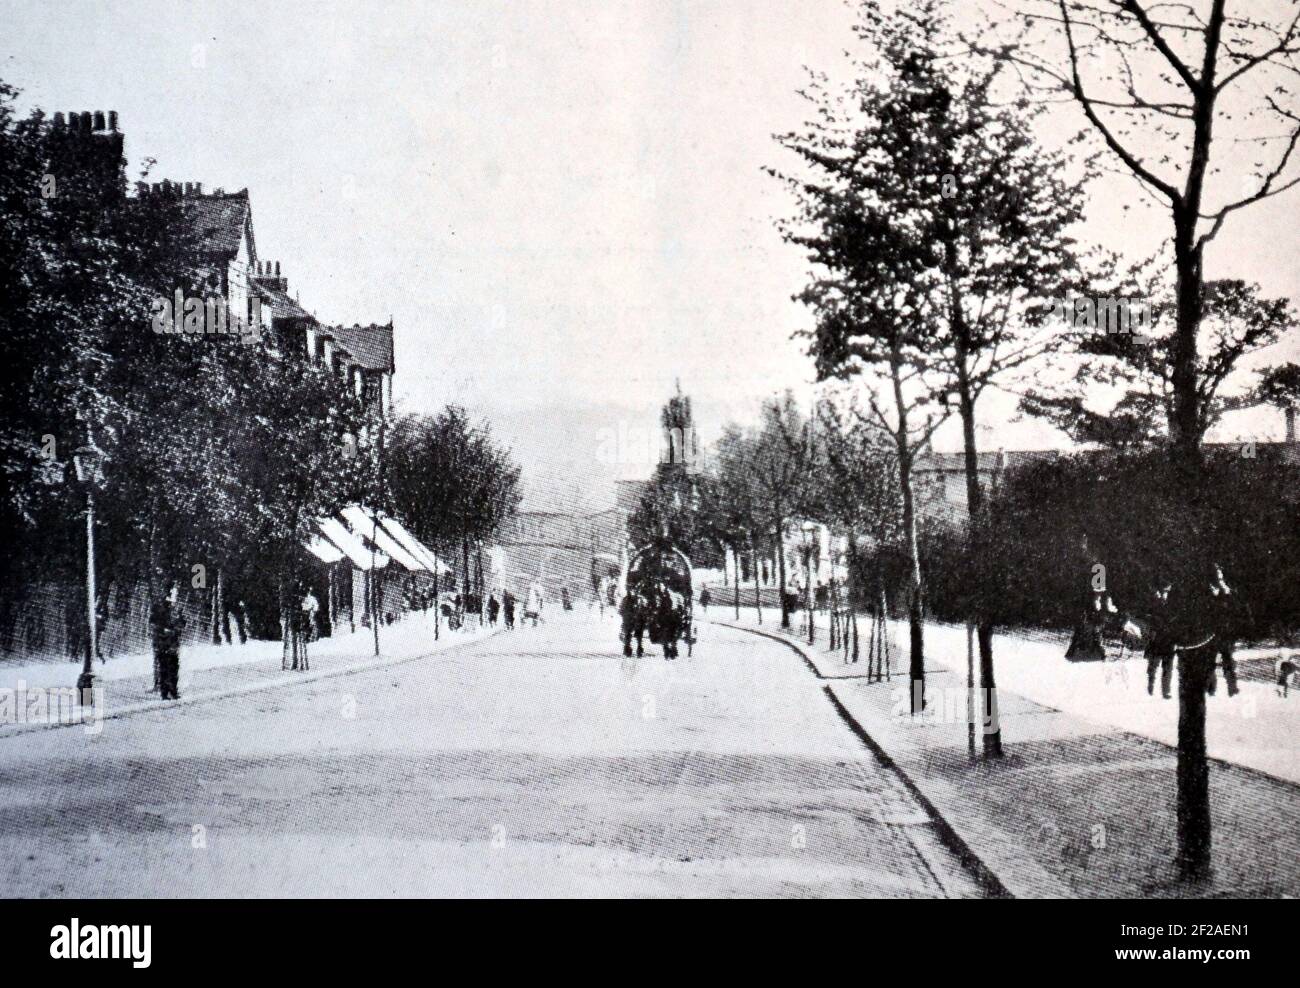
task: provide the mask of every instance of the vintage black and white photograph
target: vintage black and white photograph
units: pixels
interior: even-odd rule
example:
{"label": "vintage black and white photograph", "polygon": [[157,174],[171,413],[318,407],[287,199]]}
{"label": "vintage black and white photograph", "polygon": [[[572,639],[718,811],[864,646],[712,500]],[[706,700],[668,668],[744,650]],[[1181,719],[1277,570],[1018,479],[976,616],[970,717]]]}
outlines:
{"label": "vintage black and white photograph", "polygon": [[[49,900],[846,898],[1143,900],[1092,938],[1111,959],[1248,960],[1261,946],[1243,918],[1210,928],[1203,900],[1290,899],[1300,890],[1300,2],[1268,0],[0,0],[0,897]],[[68,910],[38,954],[149,965],[149,941]]]}

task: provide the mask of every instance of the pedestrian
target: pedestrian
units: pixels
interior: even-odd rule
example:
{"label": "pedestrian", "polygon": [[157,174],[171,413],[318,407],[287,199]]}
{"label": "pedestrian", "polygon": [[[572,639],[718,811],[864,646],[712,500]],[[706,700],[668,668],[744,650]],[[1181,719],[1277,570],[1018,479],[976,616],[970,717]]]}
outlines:
{"label": "pedestrian", "polygon": [[152,634],[155,662],[159,670],[159,690],[162,699],[178,699],[179,653],[181,638],[186,622],[179,606],[179,587],[174,581],[165,596],[155,601],[151,609],[150,622]]}
{"label": "pedestrian", "polygon": [[513,630],[515,625],[515,600],[513,596],[509,591],[504,591],[504,606],[503,604],[505,628],[508,630]]}
{"label": "pedestrian", "polygon": [[564,611],[572,611],[572,603],[569,591],[567,586],[562,588],[561,594],[562,600],[562,607]]}
{"label": "pedestrian", "polygon": [[1082,613],[1073,634],[1065,656],[1069,661],[1105,661],[1105,652],[1102,635],[1106,622],[1116,610],[1106,591],[1106,570],[1089,548],[1088,537],[1084,533],[1081,544],[1083,561],[1087,572],[1079,574],[1086,580],[1086,589],[1082,595]]}
{"label": "pedestrian", "polygon": [[1148,613],[1147,643],[1145,652],[1147,664],[1148,694],[1153,696],[1157,670],[1160,674],[1162,697],[1170,700],[1175,649],[1172,617],[1169,596],[1173,586],[1163,578],[1154,593]]}
{"label": "pedestrian", "polygon": [[308,587],[302,600],[301,605],[304,640],[308,642],[314,641],[317,636],[317,617],[320,605],[318,600],[310,588]]}
{"label": "pedestrian", "polygon": [[500,610],[500,604],[494,594],[489,596],[488,609],[489,624],[494,627],[497,623],[498,617]]}
{"label": "pedestrian", "polygon": [[703,609],[707,612],[711,601],[711,597],[709,589],[706,587],[702,589],[700,597],[700,602]]}
{"label": "pedestrian", "polygon": [[246,616],[246,606],[244,600],[238,597],[226,596],[225,601],[226,614],[222,624],[226,644],[233,644],[230,626],[230,618],[234,618],[239,639],[241,645],[247,643]]}
{"label": "pedestrian", "polygon": [[[1216,661],[1221,661],[1229,697],[1239,694],[1234,652],[1241,616],[1239,597],[1226,582],[1221,566],[1216,562],[1211,566],[1210,581],[1210,600],[1214,618],[1214,652]],[[1208,691],[1212,696],[1216,690],[1216,678],[1212,673],[1208,686]]]}
{"label": "pedestrian", "polygon": [[1279,658],[1275,665],[1276,683],[1280,694],[1284,699],[1288,696],[1290,687],[1294,685],[1300,685],[1300,654],[1292,654],[1289,658]]}
{"label": "pedestrian", "polygon": [[525,621],[531,619],[535,628],[541,618],[544,598],[542,587],[539,583],[534,582],[529,589],[524,612]]}

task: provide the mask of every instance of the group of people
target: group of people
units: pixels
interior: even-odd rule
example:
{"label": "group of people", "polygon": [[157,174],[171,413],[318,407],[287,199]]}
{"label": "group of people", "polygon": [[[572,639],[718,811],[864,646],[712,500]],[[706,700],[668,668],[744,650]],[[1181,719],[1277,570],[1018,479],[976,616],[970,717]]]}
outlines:
{"label": "group of people", "polygon": [[[1175,655],[1204,649],[1216,668],[1221,665],[1229,696],[1235,696],[1239,691],[1234,651],[1242,619],[1240,595],[1228,584],[1221,566],[1215,561],[1201,578],[1191,577],[1179,583],[1165,576],[1158,579],[1145,606],[1132,615],[1122,614],[1105,588],[1104,566],[1090,559],[1088,588],[1083,612],[1065,655],[1071,661],[1103,661],[1106,657],[1103,635],[1113,627],[1128,641],[1145,645],[1148,693],[1153,696],[1158,676],[1163,698],[1170,699]],[[1205,688],[1212,696],[1217,690],[1217,676],[1211,671]]]}
{"label": "group of people", "polygon": [[[487,613],[489,624],[495,627],[500,617],[504,617],[504,627],[509,631],[515,627],[517,610],[519,605],[517,598],[508,590],[504,590],[500,602],[494,593],[490,595],[487,604]],[[533,583],[528,590],[523,607],[523,620],[532,622],[534,628],[542,619],[545,597],[541,584]],[[563,595],[565,610],[571,609],[566,589]]]}

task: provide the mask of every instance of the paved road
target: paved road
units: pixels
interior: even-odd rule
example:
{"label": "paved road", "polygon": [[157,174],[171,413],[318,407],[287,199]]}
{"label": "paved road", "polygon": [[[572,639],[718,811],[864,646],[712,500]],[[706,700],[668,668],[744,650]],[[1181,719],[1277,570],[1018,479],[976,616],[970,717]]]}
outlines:
{"label": "paved road", "polygon": [[790,649],[742,632],[707,626],[693,658],[627,660],[617,651],[613,623],[577,617],[574,621],[514,631],[443,654],[382,669],[106,721],[97,737],[71,727],[0,738],[0,885],[7,894],[50,896],[360,895],[976,896],[981,889],[936,836],[934,826],[892,772],[882,768],[839,719],[816,681]]}

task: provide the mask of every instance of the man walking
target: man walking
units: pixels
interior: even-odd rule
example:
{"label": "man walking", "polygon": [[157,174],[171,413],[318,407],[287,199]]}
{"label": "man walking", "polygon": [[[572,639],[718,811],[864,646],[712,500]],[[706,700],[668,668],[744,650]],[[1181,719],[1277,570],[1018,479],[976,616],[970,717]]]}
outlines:
{"label": "man walking", "polygon": [[[1239,599],[1227,583],[1220,565],[1216,563],[1212,566],[1210,592],[1215,622],[1214,652],[1216,660],[1221,660],[1229,697],[1238,695],[1239,690],[1236,671],[1234,651],[1239,622]],[[1211,673],[1207,691],[1213,696],[1216,689],[1216,677]]]}
{"label": "man walking", "polygon": [[496,626],[500,609],[500,604],[494,594],[491,594],[488,603],[488,616],[490,626]]}
{"label": "man walking", "polygon": [[318,599],[308,586],[301,604],[304,640],[309,643],[317,638],[317,621],[320,604]]}
{"label": "man walking", "polygon": [[515,600],[513,596],[509,591],[504,591],[504,610],[505,628],[508,630],[513,630],[515,622]]}
{"label": "man walking", "polygon": [[150,616],[155,662],[159,670],[159,684],[160,694],[163,699],[180,699],[177,688],[179,675],[179,650],[182,633],[186,623],[179,607],[179,587],[173,581],[166,596],[154,602]]}
{"label": "man walking", "polygon": [[1146,646],[1148,694],[1153,696],[1157,671],[1160,671],[1162,697],[1170,700],[1175,649],[1169,598],[1172,586],[1163,580],[1153,597],[1148,617],[1148,641]]}

